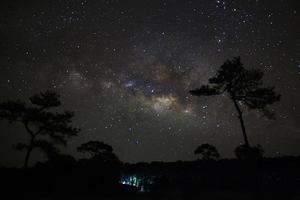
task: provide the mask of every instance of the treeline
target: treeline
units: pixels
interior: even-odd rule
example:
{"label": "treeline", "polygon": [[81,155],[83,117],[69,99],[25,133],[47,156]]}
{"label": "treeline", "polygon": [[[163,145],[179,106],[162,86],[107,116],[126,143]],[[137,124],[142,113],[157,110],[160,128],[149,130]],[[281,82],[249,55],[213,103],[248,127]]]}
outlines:
{"label": "treeline", "polygon": [[[105,160],[101,158],[94,157],[76,160],[72,156],[62,155],[54,159],[41,163],[37,163],[33,168],[10,168],[0,167],[1,187],[2,195],[8,195],[12,198],[26,198],[35,199],[54,198],[54,199],[70,197],[86,197],[90,196],[97,197],[122,197],[127,198],[138,195],[141,187],[148,193],[145,194],[156,199],[171,196],[175,194],[179,194],[181,199],[191,198],[197,196],[205,197],[211,192],[221,193],[227,191],[238,194],[243,194],[254,198],[275,199],[290,199],[299,192],[300,184],[300,157],[291,157],[265,158],[255,162],[245,161],[234,159],[206,160],[167,162],[161,162],[141,163],[133,164],[125,163],[115,160]],[[135,177],[141,181],[137,187],[129,184],[123,185],[121,181],[123,177]],[[209,194],[212,196],[216,194]]]}

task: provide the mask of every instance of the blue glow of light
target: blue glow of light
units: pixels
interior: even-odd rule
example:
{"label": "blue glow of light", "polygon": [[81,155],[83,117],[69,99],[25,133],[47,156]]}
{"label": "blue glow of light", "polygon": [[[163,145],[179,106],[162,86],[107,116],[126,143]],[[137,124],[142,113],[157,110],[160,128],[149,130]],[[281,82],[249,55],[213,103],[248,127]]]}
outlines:
{"label": "blue glow of light", "polygon": [[120,183],[124,185],[136,187],[139,192],[149,192],[149,185],[152,185],[154,177],[149,177],[134,175],[123,175],[121,178]]}

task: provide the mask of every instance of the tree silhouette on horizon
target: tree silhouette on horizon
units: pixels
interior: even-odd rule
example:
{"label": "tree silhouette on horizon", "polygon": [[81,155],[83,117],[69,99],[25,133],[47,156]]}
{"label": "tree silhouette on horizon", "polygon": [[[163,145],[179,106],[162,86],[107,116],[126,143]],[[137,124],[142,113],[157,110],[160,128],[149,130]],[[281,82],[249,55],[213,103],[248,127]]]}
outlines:
{"label": "tree silhouette on horizon", "polygon": [[206,143],[204,143],[197,147],[195,151],[194,150],[194,154],[199,154],[201,155],[203,160],[207,160],[218,159],[220,158],[220,155],[216,147],[210,144]]}
{"label": "tree silhouette on horizon", "polygon": [[90,154],[91,158],[92,159],[101,160],[106,162],[107,161],[117,161],[118,159],[118,157],[113,153],[113,149],[110,145],[100,141],[88,141],[88,142],[81,144],[78,148],[77,146],[77,151],[82,153],[86,153]]}
{"label": "tree silhouette on horizon", "polygon": [[24,168],[28,167],[29,160],[31,152],[36,148],[40,148],[48,157],[54,154],[58,154],[59,150],[54,144],[58,144],[66,146],[67,142],[67,139],[77,135],[80,129],[71,126],[71,120],[74,116],[74,113],[69,111],[65,111],[61,113],[49,111],[51,108],[55,108],[61,105],[59,98],[60,96],[54,91],[47,90],[47,91],[31,96],[29,99],[32,105],[28,105],[19,100],[13,101],[9,100],[0,104],[0,120],[8,120],[9,123],[13,123],[18,122],[23,124],[30,138],[29,142],[27,144],[19,142],[14,149],[21,150],[26,150],[26,153],[24,163]]}
{"label": "tree silhouette on horizon", "polygon": [[250,147],[244,145],[240,145],[234,150],[235,156],[236,154],[237,159],[242,160],[258,160],[262,158],[263,158],[264,151],[261,146],[262,145],[258,145]]}
{"label": "tree silhouette on horizon", "polygon": [[268,110],[267,106],[272,104],[280,100],[281,95],[275,93],[274,87],[262,87],[263,82],[262,81],[263,75],[264,75],[262,71],[258,69],[252,69],[248,70],[244,68],[242,63],[240,57],[236,57],[231,60],[227,60],[219,69],[215,75],[209,79],[209,84],[203,85],[199,88],[192,90],[190,90],[190,94],[196,96],[207,96],[220,95],[225,93],[228,94],[233,103],[238,115],[243,135],[244,143],[245,147],[250,147],[246,130],[243,117],[243,112],[240,106],[245,106],[251,109],[257,109],[263,113],[266,117],[270,118],[274,118],[274,113]]}

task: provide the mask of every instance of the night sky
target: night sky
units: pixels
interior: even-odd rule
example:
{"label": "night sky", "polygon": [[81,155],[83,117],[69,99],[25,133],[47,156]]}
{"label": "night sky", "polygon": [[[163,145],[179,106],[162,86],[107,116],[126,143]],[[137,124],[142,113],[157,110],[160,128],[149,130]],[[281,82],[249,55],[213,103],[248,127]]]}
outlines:
{"label": "night sky", "polygon": [[[206,83],[224,61],[240,55],[246,69],[257,68],[265,72],[264,81],[265,85],[275,86],[277,92],[283,95],[281,101],[270,107],[276,112],[277,120],[266,119],[257,111],[246,112],[245,117],[246,126],[251,144],[262,144],[267,156],[290,155],[300,155],[300,0],[185,0],[105,0],[10,1],[6,0],[0,7],[0,48],[0,101],[19,98],[25,101],[33,94],[50,89],[54,90],[61,94],[62,108],[75,111],[74,125],[81,128],[80,136],[72,139],[66,148],[62,148],[62,152],[71,154],[78,158],[83,156],[76,152],[76,147],[90,140],[100,140],[113,146],[115,152],[121,160],[127,162],[193,160],[197,157],[192,153],[199,144],[208,143],[215,145],[223,158],[232,157],[234,148],[243,142],[240,126],[233,104],[226,95],[200,98],[189,95],[189,91]],[[0,121],[0,164],[11,165],[20,165],[23,161],[24,153],[12,150],[12,145],[20,141],[29,140],[23,126]],[[37,150],[32,161],[42,158]]]}

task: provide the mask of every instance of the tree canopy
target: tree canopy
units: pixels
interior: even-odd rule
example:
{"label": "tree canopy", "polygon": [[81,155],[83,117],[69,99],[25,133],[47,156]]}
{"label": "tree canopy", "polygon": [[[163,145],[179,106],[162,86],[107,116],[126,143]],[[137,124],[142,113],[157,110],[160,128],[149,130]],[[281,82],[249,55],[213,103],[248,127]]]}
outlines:
{"label": "tree canopy", "polygon": [[30,141],[27,143],[19,143],[14,147],[18,150],[26,150],[26,155],[24,163],[24,167],[27,167],[30,155],[33,149],[39,148],[49,156],[59,153],[59,151],[55,144],[66,146],[68,139],[76,135],[81,129],[75,128],[71,125],[74,112],[66,111],[60,113],[58,112],[51,111],[52,108],[55,108],[61,105],[59,97],[60,97],[56,92],[48,90],[48,91],[33,95],[29,99],[32,104],[29,105],[19,100],[12,101],[12,100],[7,101],[0,104],[0,120],[8,120],[9,123],[13,123],[18,122],[24,125],[24,127],[30,137]]}
{"label": "tree canopy", "polygon": [[231,60],[227,60],[219,69],[215,75],[209,79],[209,83],[200,87],[190,91],[191,94],[197,96],[207,96],[220,95],[224,93],[228,94],[230,98],[233,102],[237,112],[240,121],[243,134],[244,140],[245,145],[249,146],[248,138],[247,136],[243,118],[243,112],[241,108],[242,105],[247,107],[250,109],[256,109],[262,112],[265,116],[269,118],[274,119],[274,113],[269,110],[267,106],[279,101],[281,96],[274,91],[274,87],[263,87],[263,72],[258,69],[245,69],[241,61],[240,57],[236,57]]}
{"label": "tree canopy", "polygon": [[194,154],[199,154],[201,155],[203,160],[208,160],[217,159],[221,156],[220,155],[218,151],[215,146],[214,146],[210,144],[206,143],[204,144],[203,144],[197,147],[197,148],[194,152]]}
{"label": "tree canopy", "polygon": [[102,154],[108,153],[112,153],[113,152],[113,148],[109,145],[103,142],[99,141],[91,141],[84,143],[76,149],[80,152],[85,153],[89,153],[91,156],[92,157],[98,156]]}
{"label": "tree canopy", "polygon": [[110,145],[100,141],[90,141],[85,143],[84,143],[77,147],[77,151],[82,153],[86,153],[90,154],[92,160],[96,161],[105,162],[119,162],[119,160],[117,156],[113,153],[113,149]]}

